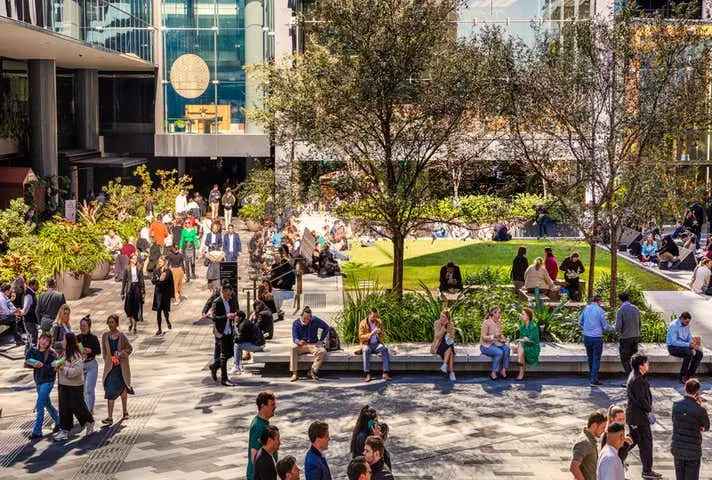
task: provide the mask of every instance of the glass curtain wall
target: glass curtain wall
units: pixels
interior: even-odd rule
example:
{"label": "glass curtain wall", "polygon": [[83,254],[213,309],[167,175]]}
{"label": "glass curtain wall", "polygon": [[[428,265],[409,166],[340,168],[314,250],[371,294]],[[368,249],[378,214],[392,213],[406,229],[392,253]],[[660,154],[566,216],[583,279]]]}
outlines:
{"label": "glass curtain wall", "polygon": [[[246,51],[245,0],[164,0],[163,5],[163,75],[165,131],[169,133],[214,134],[241,134],[245,132],[245,55]],[[263,35],[261,39],[264,49],[264,61],[271,61],[270,39],[274,36],[271,20],[272,1],[262,0]]]}

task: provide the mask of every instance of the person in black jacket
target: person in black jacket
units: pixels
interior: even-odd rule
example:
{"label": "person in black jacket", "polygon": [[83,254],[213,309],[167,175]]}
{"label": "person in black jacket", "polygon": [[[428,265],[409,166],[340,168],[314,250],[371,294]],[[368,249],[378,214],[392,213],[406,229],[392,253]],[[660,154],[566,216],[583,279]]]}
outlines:
{"label": "person in black jacket", "polygon": [[627,383],[627,400],[626,419],[633,442],[631,449],[638,445],[643,471],[642,475],[643,479],[654,479],[663,478],[660,474],[652,470],[653,462],[653,442],[651,424],[654,420],[652,413],[652,396],[646,375],[649,369],[648,357],[641,354],[635,354],[631,360],[632,371]]}
{"label": "person in black jacket", "polygon": [[[265,339],[253,316],[248,319],[244,311],[238,311],[236,317],[236,333],[234,339],[234,367],[231,373],[238,374],[242,374],[242,357],[243,351],[252,352],[262,351],[265,343]],[[268,312],[270,317],[271,320],[271,312]]]}
{"label": "person in black jacket", "polygon": [[213,332],[215,339],[215,345],[213,362],[209,366],[213,380],[217,381],[216,369],[220,368],[221,374],[221,378],[220,383],[224,386],[231,386],[227,374],[227,360],[234,355],[234,320],[237,314],[236,304],[232,296],[232,290],[229,285],[223,284],[220,296],[214,300],[210,310],[212,313],[212,320],[214,325]]}
{"label": "person in black jacket", "polygon": [[384,461],[384,445],[382,440],[377,436],[370,436],[366,439],[363,454],[366,460],[370,464],[372,475],[372,480],[393,480],[394,477],[389,468]]}
{"label": "person in black jacket", "polygon": [[702,441],[701,432],[710,430],[710,421],[707,410],[702,406],[703,400],[700,395],[700,382],[695,378],[687,380],[685,384],[685,398],[674,403],[672,409],[672,417],[673,429],[671,451],[673,455],[676,475],[676,480],[697,480],[699,475],[702,451],[701,447]]}
{"label": "person in black jacket", "polygon": [[516,289],[521,289],[524,285],[524,276],[529,264],[527,257],[526,258],[527,251],[526,247],[521,246],[523,247],[519,247],[517,255],[514,259],[512,265],[510,276],[513,284]]}
{"label": "person in black jacket", "polygon": [[62,305],[67,304],[63,293],[56,291],[56,284],[55,279],[51,278],[46,281],[46,291],[40,294],[37,299],[37,305],[35,313],[40,325],[40,329],[44,332],[48,332],[56,319],[58,311]]}
{"label": "person in black jacket", "polygon": [[124,311],[129,321],[129,332],[137,333],[137,323],[143,321],[143,306],[145,294],[145,285],[142,268],[138,265],[138,256],[134,253],[129,260],[129,265],[123,270],[121,297],[124,303]]}
{"label": "person in black jacket", "polygon": [[564,277],[566,282],[566,287],[569,293],[569,298],[575,301],[580,301],[581,297],[580,292],[580,285],[579,278],[585,271],[584,266],[580,259],[580,256],[578,252],[574,252],[562,262],[559,269],[564,273]]}
{"label": "person in black jacket", "polygon": [[274,319],[272,311],[266,304],[266,303],[258,299],[253,304],[253,312],[250,318],[256,325],[264,336],[265,340],[272,339],[274,334]]}
{"label": "person in black jacket", "polygon": [[661,247],[658,251],[658,258],[661,268],[667,267],[669,269],[672,263],[678,260],[679,254],[679,249],[672,237],[669,235],[667,235],[662,238]]}
{"label": "person in black jacket", "polygon": [[152,282],[155,285],[152,309],[156,312],[156,320],[158,329],[156,335],[158,336],[163,334],[162,327],[162,316],[164,316],[169,330],[172,328],[169,318],[171,306],[171,302],[174,296],[175,290],[173,279],[172,271],[169,267],[165,257],[160,257],[156,269],[153,271]]}

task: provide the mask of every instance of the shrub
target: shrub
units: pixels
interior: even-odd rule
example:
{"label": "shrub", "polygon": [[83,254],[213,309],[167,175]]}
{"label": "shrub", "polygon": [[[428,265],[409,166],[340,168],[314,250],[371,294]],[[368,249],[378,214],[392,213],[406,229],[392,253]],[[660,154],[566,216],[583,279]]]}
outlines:
{"label": "shrub", "polygon": [[[631,303],[641,308],[649,309],[644,294],[643,289],[636,282],[626,275],[618,274],[617,288],[618,294],[625,292],[630,296]],[[611,278],[609,272],[605,272],[599,276],[594,285],[594,295],[600,295],[605,303],[610,303],[610,290]]]}
{"label": "shrub", "polygon": [[468,272],[463,275],[463,283],[466,285],[507,285],[511,283],[509,270],[504,267],[493,267],[488,266]]}

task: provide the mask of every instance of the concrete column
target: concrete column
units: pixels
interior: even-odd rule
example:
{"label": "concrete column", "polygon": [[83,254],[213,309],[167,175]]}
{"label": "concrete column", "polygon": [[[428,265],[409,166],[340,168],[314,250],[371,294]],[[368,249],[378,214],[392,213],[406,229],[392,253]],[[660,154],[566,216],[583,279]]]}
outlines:
{"label": "concrete column", "polygon": [[186,165],[186,158],[184,157],[177,157],[177,165],[178,175],[181,176],[185,175]]}
{"label": "concrete column", "polygon": [[163,0],[152,0],[153,24],[157,29],[152,33],[153,47],[153,62],[156,67],[155,72],[156,84],[156,89],[154,109],[154,117],[155,133],[164,133],[165,129],[164,120],[164,91],[163,80],[166,72],[169,72],[171,65],[164,65],[165,59],[163,53],[163,38],[162,23],[163,19],[162,10]]}
{"label": "concrete column", "polygon": [[79,139],[79,143],[81,147],[89,150],[95,150],[99,148],[99,99],[98,70],[81,69],[76,71],[77,85],[77,102],[78,106],[77,115]]}
{"label": "concrete column", "polygon": [[[245,66],[258,65],[263,63],[264,57],[263,24],[264,26],[263,7],[262,0],[247,0],[245,8]],[[259,82],[254,76],[246,72],[245,89],[245,109],[258,108],[262,105],[262,95],[259,88]],[[245,132],[248,134],[264,134],[263,129],[258,125],[253,122],[246,119]]]}
{"label": "concrete column", "polygon": [[58,136],[56,82],[56,66],[54,60],[28,60],[31,135],[31,143],[30,147],[33,169],[38,176],[58,176]]}

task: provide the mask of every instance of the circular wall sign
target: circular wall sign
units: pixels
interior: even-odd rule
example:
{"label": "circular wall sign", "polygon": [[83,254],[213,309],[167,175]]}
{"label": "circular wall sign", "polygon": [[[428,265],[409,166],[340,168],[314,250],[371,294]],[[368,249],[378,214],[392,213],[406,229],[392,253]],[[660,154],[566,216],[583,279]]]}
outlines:
{"label": "circular wall sign", "polygon": [[202,95],[206,90],[209,84],[210,78],[210,71],[206,62],[200,56],[193,54],[184,54],[177,58],[171,66],[170,75],[170,83],[179,95],[185,98],[193,99]]}

